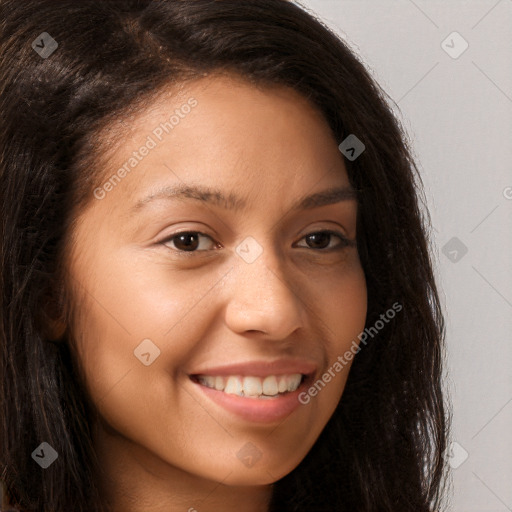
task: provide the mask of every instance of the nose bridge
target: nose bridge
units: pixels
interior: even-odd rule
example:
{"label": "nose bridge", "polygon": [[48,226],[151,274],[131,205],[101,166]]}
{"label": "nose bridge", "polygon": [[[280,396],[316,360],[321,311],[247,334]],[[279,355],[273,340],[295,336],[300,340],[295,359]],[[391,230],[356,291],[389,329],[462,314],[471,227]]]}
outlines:
{"label": "nose bridge", "polygon": [[252,296],[256,298],[269,301],[275,298],[279,295],[288,295],[292,293],[290,289],[287,285],[286,276],[286,272],[283,268],[283,261],[273,250],[266,248],[255,260],[250,263],[244,260],[238,262],[237,273],[238,286],[254,288]]}
{"label": "nose bridge", "polygon": [[292,285],[289,281],[289,275],[284,268],[282,258],[271,246],[271,242],[259,243],[249,237],[236,248],[236,255],[237,260],[232,277],[232,283],[227,310],[227,322],[231,324],[231,328],[237,331],[250,330],[259,330],[276,337],[285,337],[302,325],[302,304],[300,299],[293,290]]}

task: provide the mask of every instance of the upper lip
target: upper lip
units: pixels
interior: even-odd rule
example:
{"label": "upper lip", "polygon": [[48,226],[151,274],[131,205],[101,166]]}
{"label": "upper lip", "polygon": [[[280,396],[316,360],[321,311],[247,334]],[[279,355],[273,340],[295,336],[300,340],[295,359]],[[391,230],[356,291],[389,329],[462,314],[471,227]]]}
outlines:
{"label": "upper lip", "polygon": [[312,374],[316,371],[317,365],[311,361],[303,360],[281,359],[272,361],[256,361],[204,368],[190,373],[190,375],[224,376],[235,375],[263,377],[271,375],[294,374],[298,373],[306,375]]}

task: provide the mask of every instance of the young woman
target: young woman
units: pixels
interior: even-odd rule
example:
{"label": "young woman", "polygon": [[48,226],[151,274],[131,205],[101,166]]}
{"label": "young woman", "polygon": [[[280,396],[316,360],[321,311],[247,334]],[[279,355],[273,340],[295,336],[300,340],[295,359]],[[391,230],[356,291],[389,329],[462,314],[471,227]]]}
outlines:
{"label": "young woman", "polygon": [[428,512],[442,508],[448,419],[441,381],[444,329],[428,246],[428,219],[420,213],[421,183],[403,132],[378,85],[340,39],[302,7],[286,0],[157,0],[97,1],[1,0],[0,147],[1,208],[0,461],[8,506],[21,511],[248,511]]}

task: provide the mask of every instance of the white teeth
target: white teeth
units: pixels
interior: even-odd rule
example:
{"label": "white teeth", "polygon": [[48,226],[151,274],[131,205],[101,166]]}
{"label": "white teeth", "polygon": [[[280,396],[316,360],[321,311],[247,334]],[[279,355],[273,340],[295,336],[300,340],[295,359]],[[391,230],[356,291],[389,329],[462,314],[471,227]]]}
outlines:
{"label": "white teeth", "polygon": [[279,378],[278,385],[278,391],[279,393],[283,393],[287,391],[288,389],[287,379],[286,376],[283,376]]}
{"label": "white teeth", "polygon": [[288,390],[296,390],[299,386],[301,381],[302,375],[300,374],[295,374],[293,375],[287,376],[288,381],[287,386],[288,386]]}
{"label": "white teeth", "polygon": [[270,396],[278,394],[278,390],[277,379],[275,376],[269,376],[264,379],[262,384],[263,392],[266,395],[270,395]]}
{"label": "white teeth", "polygon": [[216,376],[215,379],[215,389],[220,391],[224,390],[225,385],[224,380],[224,378],[220,376]]}
{"label": "white teeth", "polygon": [[277,376],[273,375],[268,376],[263,379],[259,377],[251,376],[245,376],[243,377],[234,375],[229,377],[200,375],[197,379],[203,385],[230,394],[241,396],[246,396],[263,398],[268,397],[274,397],[281,393],[291,392],[296,390],[300,385],[302,378],[302,374],[290,374]]}
{"label": "white teeth", "polygon": [[242,383],[242,379],[238,376],[230,376],[227,380],[226,385],[224,389],[224,392],[230,394],[234,394],[239,396],[243,396],[242,390],[243,388]]}
{"label": "white teeth", "polygon": [[262,383],[261,379],[257,377],[248,376],[243,378],[243,389],[244,395],[253,396],[258,396],[262,394]]}

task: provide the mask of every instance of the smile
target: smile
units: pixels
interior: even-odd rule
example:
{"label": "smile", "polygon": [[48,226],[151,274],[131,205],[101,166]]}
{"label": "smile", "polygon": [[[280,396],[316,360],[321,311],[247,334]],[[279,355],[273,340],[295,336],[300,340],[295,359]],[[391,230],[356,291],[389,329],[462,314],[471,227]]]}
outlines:
{"label": "smile", "polygon": [[214,376],[203,374],[197,374],[189,375],[189,379],[194,385],[199,395],[207,398],[215,408],[220,407],[219,412],[224,411],[236,418],[250,423],[270,426],[281,423],[285,418],[297,410],[307,411],[309,407],[302,404],[299,399],[300,393],[306,390],[314,377],[314,374],[291,373],[287,374],[261,376],[221,375]]}
{"label": "smile", "polygon": [[233,375],[222,376],[197,375],[190,377],[196,382],[206,387],[232,395],[257,399],[264,399],[275,398],[290,392],[296,391],[306,376],[297,372],[293,374],[277,375],[269,375],[265,377]]}

